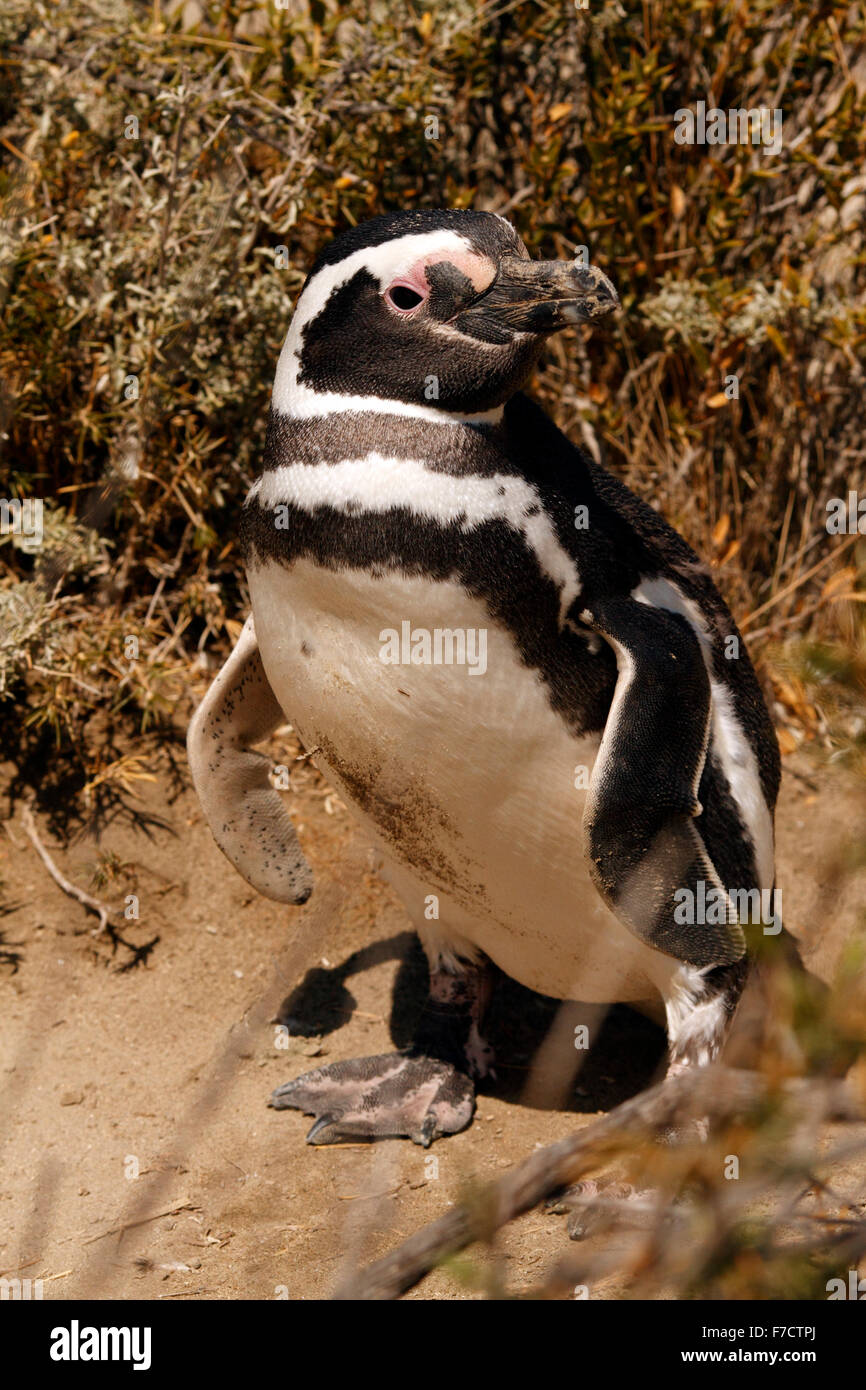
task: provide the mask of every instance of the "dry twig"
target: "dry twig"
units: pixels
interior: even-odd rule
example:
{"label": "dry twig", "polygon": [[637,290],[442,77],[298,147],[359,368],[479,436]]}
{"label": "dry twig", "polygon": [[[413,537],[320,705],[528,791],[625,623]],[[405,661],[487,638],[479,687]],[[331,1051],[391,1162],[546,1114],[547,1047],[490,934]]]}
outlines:
{"label": "dry twig", "polygon": [[22,823],[24,830],[51,876],[64,893],[76,900],[99,918],[99,931],[104,932],[108,930],[110,918],[119,915],[118,910],[107,906],[65,877],[57,867],[38,835],[30,804],[26,804],[22,814]]}
{"label": "dry twig", "polygon": [[[718,1120],[747,1109],[771,1094],[768,1081],[757,1073],[714,1067],[697,1069],[666,1081],[618,1106],[601,1119],[562,1140],[537,1151],[493,1185],[484,1204],[486,1237],[554,1192],[574,1182],[633,1133],[659,1132],[691,1110]],[[342,1284],[333,1297],[342,1300],[382,1300],[396,1297],[410,1289],[444,1259],[460,1251],[479,1237],[478,1220],[465,1204],[450,1211],[405,1241],[399,1248]],[[785,1091],[794,1102],[813,1099],[817,1088],[822,1092],[826,1118],[854,1121],[863,1118],[863,1108],[845,1082],[793,1082],[786,1083]]]}

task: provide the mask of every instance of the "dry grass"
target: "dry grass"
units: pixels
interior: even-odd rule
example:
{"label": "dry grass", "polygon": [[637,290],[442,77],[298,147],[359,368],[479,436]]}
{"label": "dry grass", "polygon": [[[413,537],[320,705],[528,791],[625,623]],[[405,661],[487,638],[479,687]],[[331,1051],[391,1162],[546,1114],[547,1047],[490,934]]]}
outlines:
{"label": "dry grass", "polygon": [[[626,311],[612,337],[556,341],[535,387],[564,425],[663,511],[718,568],[719,580],[776,681],[784,743],[820,735],[827,746],[862,754],[864,544],[826,536],[826,500],[866,485],[859,401],[863,389],[866,111],[866,20],[855,6],[608,6],[598,13],[545,4],[342,5],[318,3],[154,6],[115,0],[58,7],[13,0],[3,16],[2,287],[7,315],[0,336],[0,420],[7,494],[52,498],[47,542],[37,557],[0,545],[0,596],[8,633],[0,648],[0,694],[27,695],[30,727],[48,727],[88,781],[94,756],[80,740],[95,710],[125,713],[144,727],[175,709],[198,657],[218,659],[245,601],[235,544],[237,509],[258,465],[274,361],[309,259],[331,232],[394,205],[469,205],[509,211],[533,251],[561,255],[582,243],[617,282]],[[672,112],[701,96],[722,106],[766,103],[784,110],[784,149],[774,159],[748,146],[677,146]],[[738,374],[740,399],[724,399],[724,378]],[[138,638],[140,657],[124,661],[126,638]]]}

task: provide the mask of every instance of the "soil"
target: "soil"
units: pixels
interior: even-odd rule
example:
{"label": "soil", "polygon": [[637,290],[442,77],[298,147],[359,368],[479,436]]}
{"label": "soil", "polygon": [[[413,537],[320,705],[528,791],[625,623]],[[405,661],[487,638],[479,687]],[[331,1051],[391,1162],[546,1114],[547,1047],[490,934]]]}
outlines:
{"label": "soil", "polygon": [[[406,1141],[320,1148],[304,1145],[309,1118],[266,1106],[274,1086],[323,1062],[386,1051],[407,1041],[423,996],[424,961],[400,904],[373,872],[370,851],[342,805],[308,764],[295,764],[288,804],[316,876],[316,892],[303,908],[285,908],[256,896],[219,853],[189,785],[180,787],[168,758],[148,759],[155,781],[134,783],[137,811],[61,848],[44,815],[35,816],[39,836],[63,875],[109,903],[137,894],[141,917],[123,924],[124,945],[101,936],[95,917],[55,885],[25,832],[21,799],[0,834],[0,869],[9,900],[0,923],[2,1189],[0,1193],[0,1274],[43,1279],[44,1298],[326,1299],[350,1268],[383,1254],[461,1197],[469,1184],[490,1178],[649,1084],[664,1061],[664,1036],[654,1024],[627,1008],[612,1009],[575,1089],[557,1093],[528,1068],[556,1007],[503,979],[496,993],[490,1031],[498,1056],[498,1080],[484,1088],[471,1128],[424,1151]],[[843,873],[844,847],[862,835],[866,797],[862,783],[799,752],[787,758],[777,827],[778,869],[787,925],[800,940],[810,967],[826,980],[866,912],[866,873]],[[511,1290],[534,1286],[569,1247],[563,1218],[533,1210],[502,1233],[499,1249],[504,1281]],[[459,1268],[435,1270],[409,1298],[462,1299],[479,1296]],[[866,1192],[866,1162],[851,1161],[844,1175],[848,1191]],[[270,748],[277,763],[298,753],[284,730]],[[94,865],[108,853],[114,876],[94,888]],[[614,1285],[593,1290],[593,1297],[617,1296]],[[291,1018],[293,1035],[277,1025]]]}

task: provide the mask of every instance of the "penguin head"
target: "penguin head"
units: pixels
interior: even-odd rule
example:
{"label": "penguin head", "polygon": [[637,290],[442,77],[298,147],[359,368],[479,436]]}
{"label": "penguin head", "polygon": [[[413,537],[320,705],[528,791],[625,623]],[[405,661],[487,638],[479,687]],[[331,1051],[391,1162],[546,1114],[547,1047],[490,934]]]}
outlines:
{"label": "penguin head", "polygon": [[277,369],[273,399],[276,411],[303,418],[344,410],[387,410],[398,413],[473,418],[495,411],[524,385],[546,336],[570,324],[595,320],[618,306],[617,291],[598,268],[565,261],[534,262],[511,224],[496,214],[462,210],[389,213],[352,229],[335,239],[317,259],[301,293]]}

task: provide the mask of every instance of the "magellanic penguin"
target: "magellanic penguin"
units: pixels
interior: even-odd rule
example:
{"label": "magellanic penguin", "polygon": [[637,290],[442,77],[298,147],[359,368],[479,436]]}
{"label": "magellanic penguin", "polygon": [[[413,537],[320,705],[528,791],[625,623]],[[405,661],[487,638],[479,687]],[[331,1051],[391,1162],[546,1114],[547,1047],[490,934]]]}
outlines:
{"label": "magellanic penguin", "polygon": [[614,287],[598,268],[533,259],[511,225],[498,215],[469,211],[414,211],[381,216],[340,236],[320,254],[303,289],[277,366],[262,474],[247,497],[241,526],[253,614],[192,722],[188,748],[196,787],[218,845],[254,888],[284,903],[306,902],[313,879],[264,757],[250,750],[286,718],[375,845],[426,950],[431,999],[410,1050],[321,1067],[279,1088],[271,1102],[318,1116],[308,1140],[405,1135],[424,1145],[471,1122],[476,1083],[491,1067],[482,1029],[490,961],[527,988],[561,999],[594,1002],[663,1000],[672,1068],[708,1062],[718,1053],[747,976],[742,904],[774,889],[773,811],[781,772],[776,737],[743,641],[704,564],[661,517],[571,442],[521,390],[548,335],[570,324],[594,321],[619,305]]}

